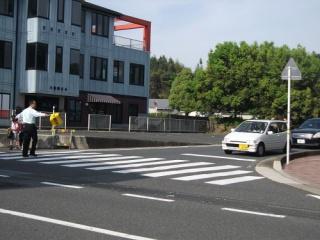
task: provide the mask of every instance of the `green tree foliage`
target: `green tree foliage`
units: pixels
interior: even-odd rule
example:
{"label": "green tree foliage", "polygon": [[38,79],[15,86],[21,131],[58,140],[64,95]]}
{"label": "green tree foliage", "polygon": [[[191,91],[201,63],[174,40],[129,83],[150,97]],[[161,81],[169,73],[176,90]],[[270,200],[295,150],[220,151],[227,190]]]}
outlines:
{"label": "green tree foliage", "polygon": [[308,53],[303,47],[299,46],[294,49],[290,49],[286,46],[276,47],[273,43],[267,42],[260,44],[255,43],[251,45],[244,42],[239,44],[232,42],[226,42],[216,46],[215,50],[209,53],[208,64],[207,68],[204,72],[205,77],[195,78],[197,110],[211,113],[219,111],[226,112],[231,112],[235,115],[242,113],[250,113],[261,118],[284,117],[286,113],[287,101],[287,82],[281,80],[281,72],[289,58],[293,57],[299,66],[303,76],[303,80],[293,82],[292,102],[293,118],[299,121],[305,118],[313,116],[318,116],[320,112],[320,104],[318,100],[320,87],[320,60],[319,55],[312,53]]}
{"label": "green tree foliage", "polygon": [[167,59],[165,56],[161,56],[158,58],[154,56],[151,59],[150,66],[151,70],[150,79],[150,97],[158,99],[159,98],[167,99],[169,95],[170,90],[172,83],[179,72],[183,69],[184,69],[184,66],[177,61],[175,61],[171,58]]}
{"label": "green tree foliage", "polygon": [[173,109],[176,109],[180,111],[184,111],[187,115],[191,112],[196,108],[196,90],[195,92],[196,87],[193,74],[191,70],[189,69],[184,69],[178,74],[173,83],[172,86],[169,99],[170,105]]}

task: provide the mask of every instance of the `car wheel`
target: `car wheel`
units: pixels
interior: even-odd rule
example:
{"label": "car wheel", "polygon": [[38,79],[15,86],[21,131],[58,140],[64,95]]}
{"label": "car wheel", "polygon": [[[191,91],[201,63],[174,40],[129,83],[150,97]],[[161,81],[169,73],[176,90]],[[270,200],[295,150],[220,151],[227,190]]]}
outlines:
{"label": "car wheel", "polygon": [[225,154],[229,155],[232,154],[232,150],[224,150]]}
{"label": "car wheel", "polygon": [[263,157],[265,154],[265,145],[262,143],[260,143],[257,148],[256,155],[260,157]]}

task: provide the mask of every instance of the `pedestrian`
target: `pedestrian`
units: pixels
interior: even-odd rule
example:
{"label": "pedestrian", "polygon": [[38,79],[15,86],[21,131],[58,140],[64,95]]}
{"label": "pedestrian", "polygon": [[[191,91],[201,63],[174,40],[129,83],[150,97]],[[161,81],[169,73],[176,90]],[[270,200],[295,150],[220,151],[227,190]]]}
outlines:
{"label": "pedestrian", "polygon": [[10,150],[11,150],[15,147],[16,149],[20,149],[19,138],[19,137],[21,130],[21,126],[18,121],[18,120],[15,115],[12,115],[11,118],[11,132],[12,132],[10,140]]}
{"label": "pedestrian", "polygon": [[29,146],[30,144],[31,138],[32,140],[32,145],[30,151],[30,156],[37,156],[35,152],[38,139],[37,133],[36,120],[37,117],[47,117],[50,115],[43,113],[41,113],[35,110],[37,105],[36,101],[32,99],[29,103],[29,107],[23,110],[23,111],[15,117],[18,119],[22,119],[23,130],[23,149],[22,153],[23,157],[28,157]]}

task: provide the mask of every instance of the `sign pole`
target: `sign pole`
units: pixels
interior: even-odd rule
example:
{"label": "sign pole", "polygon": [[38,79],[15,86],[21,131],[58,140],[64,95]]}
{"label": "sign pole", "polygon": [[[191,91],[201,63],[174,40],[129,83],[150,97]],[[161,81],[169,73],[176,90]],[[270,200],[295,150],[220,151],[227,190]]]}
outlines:
{"label": "sign pole", "polygon": [[291,123],[291,68],[289,65],[288,70],[288,102],[287,119],[287,149],[286,164],[288,165],[290,161],[290,145],[291,125],[290,127]]}

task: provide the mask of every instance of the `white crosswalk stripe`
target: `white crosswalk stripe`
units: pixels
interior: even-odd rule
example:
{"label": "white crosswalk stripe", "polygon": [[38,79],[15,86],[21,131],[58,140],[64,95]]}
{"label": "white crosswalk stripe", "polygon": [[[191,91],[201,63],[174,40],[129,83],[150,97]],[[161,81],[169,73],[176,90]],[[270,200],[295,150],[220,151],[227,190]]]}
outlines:
{"label": "white crosswalk stripe", "polygon": [[[97,155],[87,155],[89,156],[83,155],[78,155],[68,156],[54,157],[56,156],[41,158],[42,157],[28,158],[26,159],[22,158],[21,162],[35,162],[50,161],[60,159],[84,159],[97,158],[110,157],[115,155],[113,154],[101,154]],[[118,156],[120,156],[119,154]]]}
{"label": "white crosswalk stripe", "polygon": [[156,178],[154,177],[160,177],[173,175],[177,175],[181,174],[190,173],[205,172],[222,170],[229,169],[239,168],[239,166],[227,165],[222,166],[210,167],[198,168],[186,169],[182,170],[172,171],[160,172],[145,174],[142,175],[144,176]]}
{"label": "white crosswalk stripe", "polygon": [[[15,160],[26,159],[24,158],[23,158],[21,153],[17,154],[14,154],[3,156],[0,155],[0,160]],[[32,157],[28,158],[29,160],[39,158],[50,157],[67,156],[67,155],[66,153],[50,153],[46,154],[42,154],[36,157],[37,158]],[[90,156],[91,155],[95,155],[99,153],[81,153],[82,155],[86,155]],[[69,152],[68,156],[70,156],[70,154]]]}
{"label": "white crosswalk stripe", "polygon": [[[75,164],[63,165],[61,166],[68,167],[89,167],[93,166],[110,165],[124,164],[133,163],[138,163],[145,162],[156,161],[163,160],[163,158],[146,158],[144,159],[138,159],[122,161],[106,162],[93,163]],[[138,158],[140,157],[123,157],[123,159]]]}
{"label": "white crosswalk stripe", "polygon": [[252,171],[237,170],[235,171],[221,172],[208,174],[204,174],[188,176],[180,177],[176,178],[172,178],[175,180],[186,181],[198,180],[211,178],[220,177],[236,175],[238,175],[252,173]]}
{"label": "white crosswalk stripe", "polygon": [[216,185],[227,185],[237,183],[250,181],[262,179],[265,177],[251,176],[243,176],[245,177],[241,177],[226,179],[218,180],[206,182],[206,183]]}
{"label": "white crosswalk stripe", "polygon": [[88,168],[86,169],[93,170],[97,170],[95,171],[102,170],[108,170],[117,169],[132,168],[148,166],[158,165],[171,164],[176,163],[187,162],[187,160],[171,160],[167,161],[162,161],[142,163],[133,164],[121,165],[112,166],[104,167]]}
{"label": "white crosswalk stripe", "polygon": [[96,162],[100,162],[110,160],[116,160],[120,158],[117,158],[121,156],[120,160],[125,158],[120,155],[116,154],[110,154],[108,158],[103,157],[101,158],[93,158],[70,160],[63,160],[51,161],[39,162],[42,164],[52,165],[55,164],[59,165],[75,163],[81,163]]}
{"label": "white crosswalk stripe", "polygon": [[222,156],[210,155],[194,154],[189,153],[185,153],[180,155],[186,156],[201,157],[206,158],[223,159],[230,160],[243,161],[253,162],[257,161],[254,159],[240,158],[230,157]]}
{"label": "white crosswalk stripe", "polygon": [[[165,170],[175,169],[192,167],[199,166],[209,165],[213,165],[215,163],[203,162],[196,162],[194,163],[190,163],[173,165],[157,167],[147,168],[142,168],[126,170],[115,171],[113,172],[120,173],[136,173],[147,172],[151,172]],[[95,170],[94,168],[93,170]]]}

